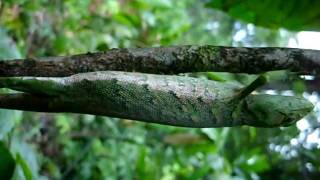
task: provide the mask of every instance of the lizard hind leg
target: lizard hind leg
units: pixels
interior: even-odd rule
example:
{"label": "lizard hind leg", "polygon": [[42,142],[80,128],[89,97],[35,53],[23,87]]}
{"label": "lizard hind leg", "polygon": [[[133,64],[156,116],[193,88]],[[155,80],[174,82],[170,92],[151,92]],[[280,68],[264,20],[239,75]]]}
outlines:
{"label": "lizard hind leg", "polygon": [[63,82],[64,82],[63,78],[57,78],[37,77],[1,77],[0,80],[0,88],[6,88],[27,93],[34,94],[49,96],[54,96],[59,95],[63,89]]}
{"label": "lizard hind leg", "polygon": [[255,90],[260,87],[264,85],[268,82],[268,78],[267,75],[263,74],[260,75],[253,81],[247,86],[241,89],[237,97],[241,99],[245,98],[246,97],[250,94]]}

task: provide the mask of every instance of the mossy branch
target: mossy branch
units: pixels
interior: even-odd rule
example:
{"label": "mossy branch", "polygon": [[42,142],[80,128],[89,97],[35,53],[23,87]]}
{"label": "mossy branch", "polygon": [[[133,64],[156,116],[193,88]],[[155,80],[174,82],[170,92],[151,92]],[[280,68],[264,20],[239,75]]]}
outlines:
{"label": "mossy branch", "polygon": [[320,50],[312,50],[289,48],[268,47],[263,48],[230,47],[203,45],[205,46],[195,46],[187,45],[185,46],[159,47],[147,48],[112,49],[104,52],[89,53],[69,56],[54,57],[25,59],[6,61],[0,61],[0,76],[4,77],[13,76],[36,76],[59,77],[86,72],[111,70],[122,71],[132,71],[157,74],[174,74],[190,72],[203,72],[208,71],[225,72],[242,73],[259,74],[267,71],[287,69],[302,74],[316,74],[320,72]]}

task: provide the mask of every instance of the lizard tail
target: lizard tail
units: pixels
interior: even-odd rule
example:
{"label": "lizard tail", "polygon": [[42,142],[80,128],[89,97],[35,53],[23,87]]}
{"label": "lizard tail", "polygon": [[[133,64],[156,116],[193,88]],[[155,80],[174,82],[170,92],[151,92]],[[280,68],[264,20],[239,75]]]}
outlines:
{"label": "lizard tail", "polygon": [[23,110],[28,111],[47,112],[53,112],[55,111],[50,108],[50,103],[53,99],[50,97],[40,97],[33,95],[25,93],[16,93],[12,94],[0,94],[0,108],[7,109]]}
{"label": "lizard tail", "polygon": [[62,80],[57,78],[53,78],[29,77],[0,77],[0,88],[8,88],[14,90],[32,94],[34,94],[46,96],[55,96],[59,95],[59,93],[64,89],[60,87],[61,85],[62,84],[57,82]]}

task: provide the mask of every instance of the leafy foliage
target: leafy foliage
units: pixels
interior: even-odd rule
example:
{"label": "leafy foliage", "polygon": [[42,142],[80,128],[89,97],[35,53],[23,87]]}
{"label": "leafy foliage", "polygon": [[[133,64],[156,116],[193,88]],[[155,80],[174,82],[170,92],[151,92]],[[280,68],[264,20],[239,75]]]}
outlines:
{"label": "leafy foliage", "polygon": [[1,153],[0,160],[0,177],[4,179],[10,179],[12,177],[15,167],[15,161],[12,156],[10,152],[3,142],[1,140],[0,142],[0,155]]}
{"label": "leafy foliage", "polygon": [[[212,129],[192,129],[163,126],[107,117],[71,114],[50,114],[1,110],[0,115],[0,139],[10,145],[10,152],[16,155],[17,166],[12,179],[26,179],[30,176],[34,179],[180,179],[243,179],[274,178],[275,174],[280,180],[289,177],[300,179],[316,177],[320,170],[320,163],[317,159],[320,153],[318,144],[306,141],[310,134],[319,131],[319,123],[315,114],[301,122],[310,122],[308,127],[302,130],[294,126],[288,128],[260,129],[247,127]],[[149,0],[80,0],[57,1],[43,0],[36,1],[16,0],[9,0],[2,3],[0,26],[0,59],[41,56],[63,55],[102,50],[117,47],[131,47],[190,44],[205,44],[243,46],[286,46],[289,39],[295,35],[285,31],[269,30],[238,22],[223,13],[205,7],[200,1]],[[210,72],[190,74],[192,76],[222,81],[232,81],[246,84],[255,77],[242,74],[234,74]],[[284,85],[303,91],[304,82],[299,76],[292,76],[285,72],[276,72],[274,76],[283,80],[271,88],[278,88]],[[297,27],[304,27],[305,23],[300,23]],[[297,80],[301,84],[293,85]],[[289,93],[280,91],[276,93]],[[283,26],[277,23],[277,27]]]}
{"label": "leafy foliage", "polygon": [[287,1],[269,0],[211,0],[208,4],[209,7],[215,8],[223,11],[227,13],[231,16],[238,19],[261,26],[276,29],[283,27],[293,31],[309,30],[316,31],[320,31],[320,24],[318,20],[320,18],[320,14],[319,10],[320,2],[316,0],[306,0],[302,1],[296,0]]}

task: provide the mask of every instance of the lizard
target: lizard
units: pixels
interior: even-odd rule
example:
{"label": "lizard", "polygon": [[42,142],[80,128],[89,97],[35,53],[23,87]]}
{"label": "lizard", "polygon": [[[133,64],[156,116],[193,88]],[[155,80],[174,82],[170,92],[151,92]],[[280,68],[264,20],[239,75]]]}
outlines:
{"label": "lizard", "polygon": [[270,127],[289,126],[302,118],[313,109],[312,103],[301,97],[293,97],[277,95],[259,94],[251,94],[255,89],[266,82],[265,76],[260,76],[248,86],[244,87],[234,83],[220,82],[197,78],[173,75],[163,75],[116,71],[98,71],[76,74],[64,77],[0,77],[0,88],[7,88],[21,92],[0,95],[0,108],[45,112],[66,112],[99,115],[122,118],[141,121],[175,126],[201,128],[206,127],[228,127],[245,125],[257,127]]}

